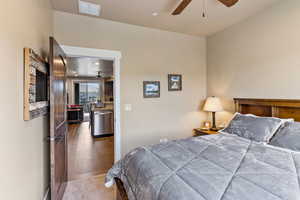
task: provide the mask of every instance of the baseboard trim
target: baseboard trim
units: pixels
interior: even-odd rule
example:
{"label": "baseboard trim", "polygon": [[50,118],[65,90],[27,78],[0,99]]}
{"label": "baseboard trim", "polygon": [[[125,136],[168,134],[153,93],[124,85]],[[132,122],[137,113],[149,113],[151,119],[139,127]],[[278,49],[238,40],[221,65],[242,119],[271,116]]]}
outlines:
{"label": "baseboard trim", "polygon": [[50,188],[48,187],[45,194],[43,198],[43,200],[50,200],[49,197],[50,192]]}

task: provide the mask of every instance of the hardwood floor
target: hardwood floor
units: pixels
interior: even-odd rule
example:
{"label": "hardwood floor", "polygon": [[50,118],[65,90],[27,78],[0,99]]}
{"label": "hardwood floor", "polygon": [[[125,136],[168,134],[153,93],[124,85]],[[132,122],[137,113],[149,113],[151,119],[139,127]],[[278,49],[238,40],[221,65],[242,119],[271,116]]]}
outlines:
{"label": "hardwood floor", "polygon": [[111,168],[114,162],[114,136],[109,137],[96,139],[91,136],[88,121],[80,124],[73,124],[69,125],[68,140],[68,175],[69,181],[85,178],[97,175],[104,174]]}

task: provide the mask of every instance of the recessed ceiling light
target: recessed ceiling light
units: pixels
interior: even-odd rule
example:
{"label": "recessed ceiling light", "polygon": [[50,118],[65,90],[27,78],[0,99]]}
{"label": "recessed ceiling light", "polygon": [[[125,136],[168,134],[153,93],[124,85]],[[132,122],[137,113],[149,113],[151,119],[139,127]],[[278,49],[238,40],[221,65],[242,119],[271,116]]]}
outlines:
{"label": "recessed ceiling light", "polygon": [[100,63],[98,62],[96,62],[95,65],[100,65]]}
{"label": "recessed ceiling light", "polygon": [[100,5],[88,2],[79,0],[78,2],[79,4],[79,13],[84,14],[96,16],[100,16],[101,7]]}
{"label": "recessed ceiling light", "polygon": [[158,13],[157,12],[153,12],[152,15],[153,16],[158,16]]}

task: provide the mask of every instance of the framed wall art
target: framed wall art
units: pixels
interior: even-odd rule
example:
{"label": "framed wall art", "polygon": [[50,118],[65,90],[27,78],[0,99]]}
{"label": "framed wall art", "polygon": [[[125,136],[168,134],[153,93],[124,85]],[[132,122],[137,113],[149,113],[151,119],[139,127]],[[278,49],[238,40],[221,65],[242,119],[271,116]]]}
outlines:
{"label": "framed wall art", "polygon": [[176,74],[169,74],[168,77],[168,91],[181,91],[182,89],[182,75]]}
{"label": "framed wall art", "polygon": [[37,54],[33,50],[29,48],[24,48],[24,120],[27,121],[39,117],[39,116],[47,114],[49,110],[49,98],[48,77],[49,73],[48,72],[48,64]]}
{"label": "framed wall art", "polygon": [[144,98],[159,98],[160,96],[160,82],[158,81],[144,81],[143,84],[143,94]]}

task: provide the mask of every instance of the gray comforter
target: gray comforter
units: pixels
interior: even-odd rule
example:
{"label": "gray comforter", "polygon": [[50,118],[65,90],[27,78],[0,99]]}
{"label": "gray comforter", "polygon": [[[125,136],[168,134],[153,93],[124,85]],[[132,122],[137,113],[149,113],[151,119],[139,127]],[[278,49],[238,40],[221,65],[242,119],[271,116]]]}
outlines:
{"label": "gray comforter", "polygon": [[234,135],[224,134],[214,135],[177,140],[150,146],[137,148],[128,154],[121,160],[113,166],[108,173],[106,179],[107,183],[112,181],[114,177],[120,178],[123,182],[130,200],[239,200],[300,200],[300,194],[299,184],[300,180],[300,153],[270,146],[254,142]]}

